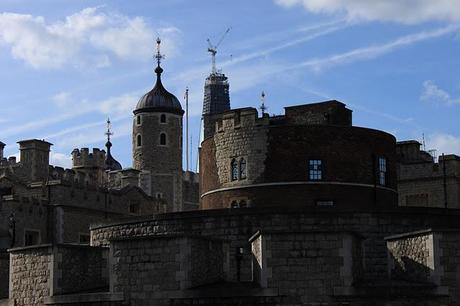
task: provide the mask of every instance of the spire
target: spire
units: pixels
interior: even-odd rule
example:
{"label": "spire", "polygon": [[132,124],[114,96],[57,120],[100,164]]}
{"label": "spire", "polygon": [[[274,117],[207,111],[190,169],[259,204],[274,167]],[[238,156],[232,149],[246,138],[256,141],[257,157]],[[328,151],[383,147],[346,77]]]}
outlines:
{"label": "spire", "polygon": [[115,160],[111,154],[111,150],[112,144],[110,140],[110,137],[114,134],[111,130],[111,122],[109,118],[108,118],[106,122],[107,129],[105,134],[107,137],[106,147],[107,149],[105,164],[107,170],[111,171],[112,170],[121,170],[122,168],[119,162]]}

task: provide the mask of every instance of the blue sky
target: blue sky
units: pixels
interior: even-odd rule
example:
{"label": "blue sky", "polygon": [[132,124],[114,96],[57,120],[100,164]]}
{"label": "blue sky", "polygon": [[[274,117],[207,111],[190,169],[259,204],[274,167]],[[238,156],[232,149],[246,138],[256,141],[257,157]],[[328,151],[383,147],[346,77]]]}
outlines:
{"label": "blue sky", "polygon": [[269,114],[282,114],[285,106],[336,99],[345,103],[353,110],[354,125],[382,129],[395,135],[398,140],[415,139],[420,140],[425,133],[426,148],[460,155],[460,79],[458,75],[460,68],[460,13],[458,0],[386,0],[371,1],[353,0],[269,0],[233,1],[213,0],[124,1],[0,0],[0,140],[7,144],[5,155],[17,154],[17,140],[33,138],[46,139],[52,143],[52,164],[70,167],[70,152],[77,147],[104,147],[105,118],[112,118],[114,135],[114,154],[124,167],[131,167],[131,129],[132,111],[140,96],[151,88],[154,82],[154,38],[161,35],[165,86],[181,100],[186,86],[190,87],[190,105],[193,164],[196,160],[204,80],[211,70],[206,38],[216,42],[229,26],[231,30],[219,47],[216,63],[229,78],[232,108],[260,105],[260,91],[266,91],[266,102]]}

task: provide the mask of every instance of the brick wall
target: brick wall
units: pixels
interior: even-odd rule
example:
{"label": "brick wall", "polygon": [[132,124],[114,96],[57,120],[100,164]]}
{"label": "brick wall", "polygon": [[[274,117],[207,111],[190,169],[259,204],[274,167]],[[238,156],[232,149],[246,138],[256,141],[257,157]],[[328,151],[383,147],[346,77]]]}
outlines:
{"label": "brick wall", "polygon": [[[229,208],[233,200],[245,200],[255,206],[273,206],[288,202],[290,206],[298,207],[316,205],[316,201],[329,200],[337,203],[346,202],[356,208],[374,205],[390,207],[397,205],[397,192],[395,139],[392,135],[376,130],[348,126],[312,125],[307,126],[280,124],[269,125],[261,119],[255,119],[253,113],[246,116],[242,114],[239,121],[232,117],[222,119],[222,128],[216,132],[214,136],[203,141],[200,155],[201,191],[201,200],[200,205],[201,209]],[[239,162],[242,158],[246,159],[247,171],[245,179],[231,180],[231,160]],[[308,164],[309,159],[322,159],[322,178],[320,182],[310,180]],[[385,186],[379,186],[377,179],[378,157],[385,157],[387,170]],[[302,188],[307,190],[300,194]]]}

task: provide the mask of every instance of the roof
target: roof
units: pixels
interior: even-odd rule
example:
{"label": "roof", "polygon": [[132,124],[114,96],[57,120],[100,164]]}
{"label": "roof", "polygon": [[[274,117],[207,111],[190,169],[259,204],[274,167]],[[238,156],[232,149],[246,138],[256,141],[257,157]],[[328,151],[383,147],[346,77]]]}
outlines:
{"label": "roof", "polygon": [[178,99],[172,94],[165,89],[161,81],[161,74],[163,70],[159,65],[155,70],[157,77],[156,83],[153,89],[148,92],[141,97],[134,111],[134,115],[143,112],[167,112],[176,113],[182,115],[184,112],[180,103]]}

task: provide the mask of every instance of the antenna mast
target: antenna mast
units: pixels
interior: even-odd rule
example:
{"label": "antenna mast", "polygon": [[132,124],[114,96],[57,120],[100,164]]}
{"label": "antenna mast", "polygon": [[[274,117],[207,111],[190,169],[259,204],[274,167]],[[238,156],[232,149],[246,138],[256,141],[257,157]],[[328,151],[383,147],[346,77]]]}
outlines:
{"label": "antenna mast", "polygon": [[211,53],[212,65],[212,74],[216,74],[217,70],[216,69],[216,59],[215,59],[217,51],[218,46],[221,44],[225,37],[227,35],[231,28],[228,28],[225,32],[221,37],[217,44],[215,45],[212,44],[209,38],[207,39],[208,45],[208,52]]}

